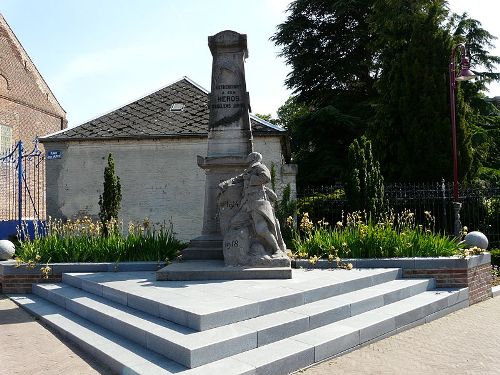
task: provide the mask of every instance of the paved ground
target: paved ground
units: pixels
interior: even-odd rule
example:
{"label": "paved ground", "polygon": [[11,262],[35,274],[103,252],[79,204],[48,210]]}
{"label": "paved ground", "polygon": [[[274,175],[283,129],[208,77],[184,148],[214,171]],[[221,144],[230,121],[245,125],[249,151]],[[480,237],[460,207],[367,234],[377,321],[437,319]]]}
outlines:
{"label": "paved ground", "polygon": [[109,370],[93,362],[91,358],[73,345],[64,343],[59,336],[51,332],[30,315],[0,293],[0,375],[32,375],[36,374],[45,375],[81,375],[110,374]]}
{"label": "paved ground", "polygon": [[461,310],[434,321],[390,337],[352,352],[299,372],[300,375],[353,374],[416,374],[423,375],[496,374],[500,374],[500,298],[494,298]]}
{"label": "paved ground", "polygon": [[[500,374],[500,298],[495,298],[451,314],[443,318],[380,341],[358,350],[299,372],[302,375],[350,374],[455,374]],[[37,374],[44,375],[71,375],[110,374],[109,370],[98,365],[71,344],[67,344],[4,296],[0,294],[0,375],[20,374],[25,375]]]}

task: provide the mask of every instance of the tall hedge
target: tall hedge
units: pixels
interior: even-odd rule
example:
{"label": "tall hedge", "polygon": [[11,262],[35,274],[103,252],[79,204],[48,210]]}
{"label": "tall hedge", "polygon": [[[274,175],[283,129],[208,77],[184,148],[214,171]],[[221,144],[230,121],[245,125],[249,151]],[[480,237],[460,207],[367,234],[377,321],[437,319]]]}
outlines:
{"label": "tall hedge", "polygon": [[347,199],[351,210],[364,210],[373,215],[380,213],[384,205],[384,179],[380,171],[380,163],[373,158],[371,142],[364,135],[362,137],[353,141],[350,145],[348,151],[348,160],[347,173],[345,177],[345,187]]}

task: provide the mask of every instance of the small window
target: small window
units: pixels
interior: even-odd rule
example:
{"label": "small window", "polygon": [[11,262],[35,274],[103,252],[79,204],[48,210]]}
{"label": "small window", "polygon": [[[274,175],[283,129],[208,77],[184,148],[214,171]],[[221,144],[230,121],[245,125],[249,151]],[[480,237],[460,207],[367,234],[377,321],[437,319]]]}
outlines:
{"label": "small window", "polygon": [[173,103],[170,108],[170,112],[180,112],[184,110],[185,106],[184,104],[180,103]]}
{"label": "small window", "polygon": [[1,155],[7,152],[10,148],[12,144],[12,128],[8,126],[2,125],[0,123],[0,155]]}

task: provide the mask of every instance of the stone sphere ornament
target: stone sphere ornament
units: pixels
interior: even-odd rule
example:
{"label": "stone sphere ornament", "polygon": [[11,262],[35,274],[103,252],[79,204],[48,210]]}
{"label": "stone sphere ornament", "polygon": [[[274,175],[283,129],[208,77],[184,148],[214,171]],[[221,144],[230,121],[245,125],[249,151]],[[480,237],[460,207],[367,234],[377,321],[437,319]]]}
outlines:
{"label": "stone sphere ornament", "polygon": [[12,258],[15,252],[15,246],[11,241],[7,240],[0,240],[0,261],[3,261],[8,260]]}
{"label": "stone sphere ornament", "polygon": [[487,249],[489,242],[487,238],[482,232],[476,231],[472,231],[466,235],[464,239],[464,243],[471,247],[475,246],[482,249]]}

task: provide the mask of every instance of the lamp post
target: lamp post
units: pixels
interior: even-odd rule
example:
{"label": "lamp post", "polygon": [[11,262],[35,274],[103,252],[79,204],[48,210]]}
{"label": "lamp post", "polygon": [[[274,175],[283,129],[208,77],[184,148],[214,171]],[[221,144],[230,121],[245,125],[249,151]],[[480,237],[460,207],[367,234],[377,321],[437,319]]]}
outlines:
{"label": "lamp post", "polygon": [[[452,51],[449,68],[450,80],[450,96],[451,116],[452,138],[453,168],[453,198],[454,220],[454,233],[457,237],[461,231],[460,212],[461,204],[458,200],[458,168],[457,145],[456,122],[456,108],[455,101],[457,82],[470,80],[475,78],[475,74],[469,70],[470,65],[465,44],[459,44],[452,49]],[[457,50],[459,50],[461,55],[460,72],[457,77],[456,72],[455,60]]]}

